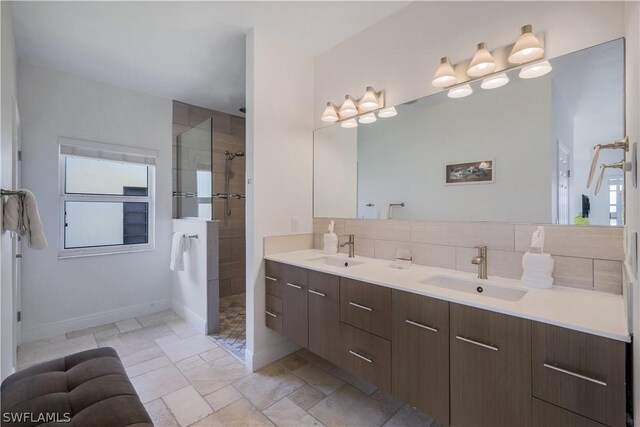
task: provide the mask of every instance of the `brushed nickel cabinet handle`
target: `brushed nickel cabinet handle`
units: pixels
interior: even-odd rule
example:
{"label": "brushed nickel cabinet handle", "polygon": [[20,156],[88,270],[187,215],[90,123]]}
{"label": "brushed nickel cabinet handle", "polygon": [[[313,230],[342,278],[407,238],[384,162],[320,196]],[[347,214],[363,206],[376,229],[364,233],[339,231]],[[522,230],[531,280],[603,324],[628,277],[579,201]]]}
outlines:
{"label": "brushed nickel cabinet handle", "polygon": [[543,362],[543,367],[560,372],[571,376],[591,382],[606,387],[608,383],[574,372],[552,365]]}
{"label": "brushed nickel cabinet handle", "polygon": [[476,341],[460,336],[456,336],[456,339],[478,346],[495,351],[498,351],[498,347],[486,344]]}
{"label": "brushed nickel cabinet handle", "polygon": [[431,327],[418,322],[415,322],[408,319],[406,319],[405,322],[409,324],[437,333],[439,329]]}
{"label": "brushed nickel cabinet handle", "polygon": [[373,360],[362,355],[357,352],[350,350],[349,349],[349,353],[356,357],[357,357],[369,363],[372,363],[373,361]]}
{"label": "brushed nickel cabinet handle", "polygon": [[275,277],[269,276],[265,276],[266,279],[272,281],[278,281],[279,279]]}
{"label": "brushed nickel cabinet handle", "polygon": [[308,292],[322,297],[326,297],[326,294],[316,291],[309,289]]}
{"label": "brushed nickel cabinet handle", "polygon": [[275,318],[279,317],[275,314],[269,311],[265,310],[265,312],[266,314]]}
{"label": "brushed nickel cabinet handle", "polygon": [[368,311],[373,311],[373,309],[369,307],[355,303],[350,301],[349,304],[352,306]]}
{"label": "brushed nickel cabinet handle", "polygon": [[302,289],[302,287],[298,285],[291,283],[287,282],[286,285],[297,289]]}

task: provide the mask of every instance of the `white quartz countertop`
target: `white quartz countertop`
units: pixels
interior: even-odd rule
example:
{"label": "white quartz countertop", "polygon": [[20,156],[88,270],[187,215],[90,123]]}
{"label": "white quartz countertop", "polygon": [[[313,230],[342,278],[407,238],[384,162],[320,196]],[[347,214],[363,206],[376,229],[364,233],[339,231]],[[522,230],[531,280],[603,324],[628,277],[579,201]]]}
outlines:
{"label": "white quartz countertop", "polygon": [[[559,326],[621,341],[630,342],[630,337],[627,325],[625,302],[623,296],[585,290],[557,287],[550,289],[525,288],[519,280],[489,276],[489,282],[493,284],[526,289],[527,293],[519,301],[510,301],[420,283],[432,277],[445,276],[471,280],[478,279],[475,274],[413,264],[409,269],[404,270],[388,267],[392,261],[360,257],[354,259],[366,263],[344,268],[319,263],[311,260],[326,255],[321,250],[303,250],[266,256],[265,259],[396,289],[452,302]],[[332,255],[347,259],[345,254]]]}

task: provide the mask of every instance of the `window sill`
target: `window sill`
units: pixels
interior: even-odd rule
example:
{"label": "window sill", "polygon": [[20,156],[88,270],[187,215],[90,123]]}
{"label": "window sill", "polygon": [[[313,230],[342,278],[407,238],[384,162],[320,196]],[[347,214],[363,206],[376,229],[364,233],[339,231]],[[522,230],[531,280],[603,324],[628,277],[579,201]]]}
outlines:
{"label": "window sill", "polygon": [[104,256],[113,255],[155,251],[155,246],[151,245],[139,245],[143,247],[133,247],[129,246],[125,247],[120,247],[116,249],[106,250],[103,248],[92,248],[73,250],[75,249],[60,250],[58,253],[57,259],[61,260],[64,259],[68,259],[88,257]]}

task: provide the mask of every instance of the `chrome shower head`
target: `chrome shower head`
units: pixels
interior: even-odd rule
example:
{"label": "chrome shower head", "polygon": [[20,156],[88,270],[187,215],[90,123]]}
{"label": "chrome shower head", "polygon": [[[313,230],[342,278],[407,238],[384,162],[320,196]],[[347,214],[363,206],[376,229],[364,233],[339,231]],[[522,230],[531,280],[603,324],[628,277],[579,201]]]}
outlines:
{"label": "chrome shower head", "polygon": [[245,153],[241,151],[235,152],[237,153],[232,153],[228,151],[225,151],[225,155],[227,160],[232,160],[236,157],[244,157],[245,155]]}

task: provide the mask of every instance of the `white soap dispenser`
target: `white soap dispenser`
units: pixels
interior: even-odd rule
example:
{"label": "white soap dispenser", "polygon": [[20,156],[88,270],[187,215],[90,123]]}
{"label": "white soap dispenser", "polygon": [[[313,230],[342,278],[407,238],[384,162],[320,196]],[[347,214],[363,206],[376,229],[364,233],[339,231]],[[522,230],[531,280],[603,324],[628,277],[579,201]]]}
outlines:
{"label": "white soap dispenser", "polygon": [[328,232],[324,236],[324,244],[323,249],[324,253],[329,254],[336,254],[338,251],[338,238],[334,231],[334,225],[335,225],[333,220],[331,220],[328,227]]}
{"label": "white soap dispenser", "polygon": [[543,252],[545,236],[544,227],[539,226],[532,236],[531,245],[528,252],[524,254],[522,260],[523,274],[521,280],[525,286],[544,289],[548,289],[552,287],[553,283],[553,276],[554,260],[550,254]]}

